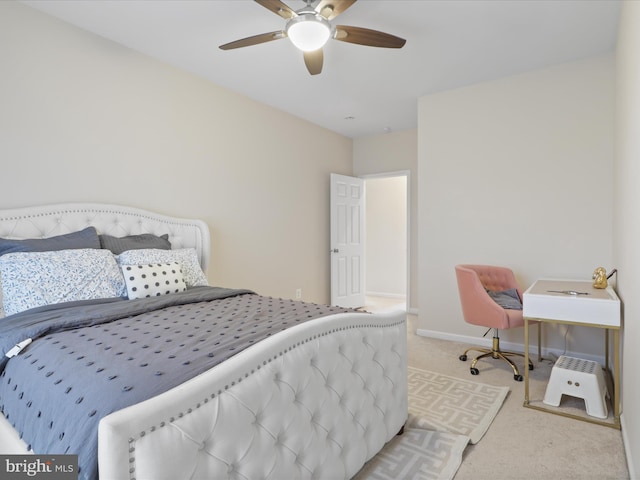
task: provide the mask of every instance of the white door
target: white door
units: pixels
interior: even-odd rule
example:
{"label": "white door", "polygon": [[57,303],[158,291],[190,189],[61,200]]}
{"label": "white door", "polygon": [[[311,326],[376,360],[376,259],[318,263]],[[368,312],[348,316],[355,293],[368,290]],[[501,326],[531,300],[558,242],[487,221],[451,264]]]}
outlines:
{"label": "white door", "polygon": [[330,245],[331,265],[331,305],[355,308],[365,305],[365,245],[364,240],[365,202],[364,179],[335,174],[331,174],[330,207],[331,241]]}

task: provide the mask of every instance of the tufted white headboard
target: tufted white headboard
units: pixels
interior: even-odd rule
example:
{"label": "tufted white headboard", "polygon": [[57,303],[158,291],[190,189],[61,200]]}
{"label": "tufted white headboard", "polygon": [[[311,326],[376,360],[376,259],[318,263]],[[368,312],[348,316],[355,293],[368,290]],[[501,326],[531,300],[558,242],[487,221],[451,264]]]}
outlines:
{"label": "tufted white headboard", "polygon": [[172,217],[136,208],[117,205],[93,203],[67,203],[0,210],[0,237],[13,239],[42,238],[64,234],[80,230],[89,226],[94,226],[99,234],[103,233],[118,237],[148,233],[156,235],[168,234],[173,248],[195,248],[202,267],[206,273],[210,255],[210,236],[208,226],[202,220]]}

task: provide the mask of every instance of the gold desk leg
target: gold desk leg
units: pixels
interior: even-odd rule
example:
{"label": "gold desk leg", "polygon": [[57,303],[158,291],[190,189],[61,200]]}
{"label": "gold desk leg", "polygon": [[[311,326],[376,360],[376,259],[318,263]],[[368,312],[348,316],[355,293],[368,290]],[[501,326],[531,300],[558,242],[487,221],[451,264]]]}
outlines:
{"label": "gold desk leg", "polygon": [[525,393],[524,406],[529,405],[529,346],[529,325],[528,318],[524,317],[524,340],[525,344],[524,357],[524,366],[525,376],[524,374],[525,382]]}
{"label": "gold desk leg", "polygon": [[609,329],[605,328],[605,369],[610,372],[609,367]]}
{"label": "gold desk leg", "polygon": [[614,418],[614,422],[617,427],[620,428],[621,403],[620,398],[620,361],[619,338],[619,329],[614,330],[614,391],[613,398]]}
{"label": "gold desk leg", "polygon": [[538,322],[538,363],[542,362],[541,346],[542,330],[542,322]]}

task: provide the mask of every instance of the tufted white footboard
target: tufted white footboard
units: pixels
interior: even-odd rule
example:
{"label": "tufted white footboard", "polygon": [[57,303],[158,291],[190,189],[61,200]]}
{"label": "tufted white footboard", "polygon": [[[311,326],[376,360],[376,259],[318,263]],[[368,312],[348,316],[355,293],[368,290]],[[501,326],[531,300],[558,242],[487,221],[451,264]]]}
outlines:
{"label": "tufted white footboard", "polygon": [[204,479],[349,479],[400,430],[407,418],[406,347],[406,324],[404,311],[382,314],[339,314],[303,324],[273,336],[240,353],[215,368],[164,394],[107,416],[99,424],[99,468],[101,480],[124,479],[153,480]]}

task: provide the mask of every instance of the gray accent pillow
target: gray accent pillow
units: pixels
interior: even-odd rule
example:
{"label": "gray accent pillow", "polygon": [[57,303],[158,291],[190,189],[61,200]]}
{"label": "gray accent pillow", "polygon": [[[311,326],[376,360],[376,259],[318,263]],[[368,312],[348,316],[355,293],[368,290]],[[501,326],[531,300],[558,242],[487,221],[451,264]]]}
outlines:
{"label": "gray accent pillow", "polygon": [[507,309],[520,310],[523,308],[516,289],[515,288],[502,291],[495,291],[487,290],[487,292],[492,299],[499,305],[503,308]]}
{"label": "gray accent pillow", "polygon": [[25,239],[21,240],[0,238],[0,256],[10,253],[21,252],[34,252],[55,251],[73,249],[84,249],[89,248],[96,249],[100,249],[100,241],[95,227],[91,226],[79,231],[53,237],[37,239]]}
{"label": "gray accent pillow", "polygon": [[116,237],[102,233],[99,237],[102,248],[110,250],[112,253],[117,255],[128,250],[147,249],[154,249],[171,250],[171,244],[168,239],[168,234],[158,236],[151,234],[132,235],[123,237]]}

